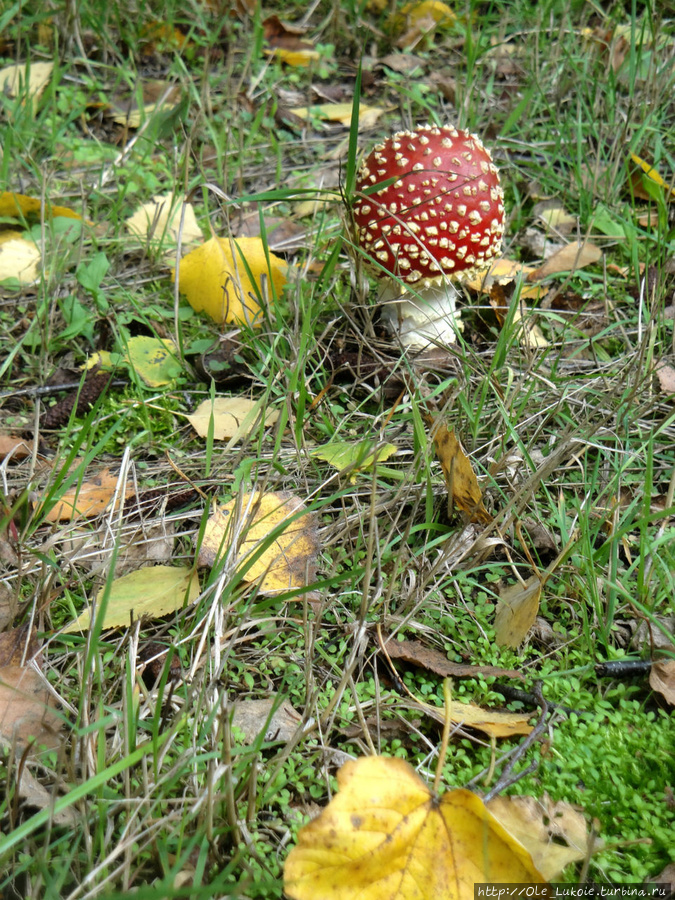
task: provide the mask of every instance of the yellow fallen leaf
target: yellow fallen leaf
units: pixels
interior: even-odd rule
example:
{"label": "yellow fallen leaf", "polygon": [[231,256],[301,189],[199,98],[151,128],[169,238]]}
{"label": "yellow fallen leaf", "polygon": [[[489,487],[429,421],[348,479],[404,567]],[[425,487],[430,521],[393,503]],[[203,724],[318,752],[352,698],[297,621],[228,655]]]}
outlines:
{"label": "yellow fallen leaf", "polygon": [[[470,461],[464,452],[453,430],[442,425],[434,431],[433,437],[436,453],[442,467],[448,491],[450,504],[456,505],[460,510],[468,515],[471,521],[487,524],[491,522],[492,518],[483,505],[482,494]],[[428,423],[433,426],[434,420],[429,416]]]}
{"label": "yellow fallen leaf", "polygon": [[173,383],[183,370],[178,355],[177,347],[172,339],[164,339],[141,335],[129,338],[125,347],[124,357],[134,370],[149,387],[160,387]]}
{"label": "yellow fallen leaf", "polygon": [[529,310],[523,310],[520,305],[514,312],[513,323],[520,326],[519,340],[522,345],[532,349],[544,348],[549,346],[549,342],[536,322],[532,320],[532,316],[527,317],[523,314]]}
{"label": "yellow fallen leaf", "polygon": [[569,233],[577,224],[577,217],[573,216],[561,206],[546,206],[539,211],[537,215],[540,220],[549,228],[563,234]]}
{"label": "yellow fallen leaf", "polygon": [[22,285],[32,284],[39,278],[39,266],[41,259],[40,251],[34,242],[26,240],[22,237],[14,237],[0,241],[0,282],[11,279],[17,281]]}
{"label": "yellow fallen leaf", "polygon": [[0,92],[13,97],[24,94],[25,98],[35,102],[40,98],[51,78],[54,67],[53,62],[38,62],[29,64],[23,63],[8,66],[0,70]]}
{"label": "yellow fallen leaf", "polygon": [[185,203],[182,197],[168,193],[163,195],[156,195],[148,202],[141,205],[126,221],[127,230],[131,233],[155,243],[160,243],[165,239],[173,242],[177,241],[179,230],[182,224],[181,241],[183,245],[203,240],[202,232],[197,222],[192,203]]}
{"label": "yellow fallen leaf", "polygon": [[[492,737],[499,738],[506,738],[521,735],[527,735],[532,731],[532,727],[529,723],[527,714],[496,710],[487,710],[471,703],[467,704],[452,700],[448,712],[450,721],[455,724],[473,728],[479,730]],[[440,710],[440,721],[445,715],[445,710]]]}
{"label": "yellow fallen leaf", "polygon": [[[80,516],[90,518],[97,516],[106,511],[117,492],[118,484],[118,477],[114,475],[106,468],[90,480],[75,487],[66,492],[58,502],[54,505],[45,518],[46,522],[70,521]],[[134,490],[131,486],[125,489],[125,497],[133,495]]]}
{"label": "yellow fallen leaf", "polygon": [[95,368],[100,368],[101,371],[113,372],[124,360],[123,354],[110,352],[105,350],[93,352],[87,359],[85,363],[80,368],[88,371]]}
{"label": "yellow fallen leaf", "polygon": [[[145,567],[114,580],[110,586],[103,621],[102,628],[124,627],[144,617],[159,618],[196,601],[200,591],[199,579],[196,570],[189,567],[160,566]],[[89,629],[93,615],[105,600],[106,590],[105,586],[97,594],[95,609],[85,609],[77,619],[63,629],[64,634]]]}
{"label": "yellow fallen leaf", "polygon": [[436,28],[453,26],[457,21],[457,15],[441,0],[415,0],[406,4],[399,13],[395,13],[388,21],[389,29],[402,36],[396,41],[399,48],[408,48],[418,43],[421,38],[434,32]]}
{"label": "yellow fallen leaf", "polygon": [[475,883],[545,883],[524,847],[491,815],[479,797],[465,789],[448,791],[438,799],[407,762],[396,758],[370,757],[347,762],[338,772],[338,792],[320,815],[299,831],[297,844],[286,859],[284,870],[284,890],[291,900],[398,900],[473,900]]}
{"label": "yellow fallen leaf", "polygon": [[218,397],[203,401],[192,414],[188,415],[187,419],[200,437],[207,437],[213,420],[213,436],[215,440],[229,439],[236,441],[250,434],[253,429],[260,427],[260,418],[264,413],[264,428],[272,425],[279,419],[279,411],[265,408],[262,400],[255,401],[240,397]]}
{"label": "yellow fallen leaf", "polygon": [[300,499],[287,492],[246,493],[224,505],[215,507],[207,523],[199,552],[199,564],[213,567],[230,553],[245,581],[251,583],[258,582],[261,593],[272,595],[306,586],[315,580],[316,559],[318,554],[318,525],[316,513],[308,512]]}
{"label": "yellow fallen leaf", "polygon": [[500,601],[497,608],[495,619],[496,644],[515,649],[523,642],[534,622],[538,613],[542,587],[542,582],[539,576],[533,575],[523,584],[518,583],[505,587],[500,593]]}
{"label": "yellow fallen leaf", "polygon": [[545,878],[550,881],[556,879],[567,865],[585,859],[591,850],[601,850],[602,842],[595,838],[591,849],[591,840],[583,814],[565,801],[554,802],[546,793],[539,799],[526,796],[498,796],[487,804],[488,811],[529,851],[535,865]]}
{"label": "yellow fallen leaf", "polygon": [[278,16],[273,14],[265,18],[262,23],[266,46],[264,50],[265,55],[276,58],[282,62],[293,67],[306,67],[313,61],[320,58],[319,52],[314,48],[313,44],[303,39],[305,28],[280,20]]}
{"label": "yellow fallen leaf", "polygon": [[264,51],[267,56],[274,57],[284,63],[293,67],[308,67],[312,61],[320,59],[320,53],[312,48],[288,49],[281,47],[276,48],[266,48]]}
{"label": "yellow fallen leaf", "polygon": [[537,284],[527,284],[528,276],[535,271],[535,267],[526,265],[510,259],[503,257],[494,261],[489,269],[479,272],[470,269],[469,277],[462,278],[462,283],[472,290],[479,292],[490,293],[493,284],[506,285],[515,280],[522,279],[518,296],[520,300],[533,299],[538,299],[547,293],[547,288]]}
{"label": "yellow fallen leaf", "polygon": [[[353,106],[352,103],[329,103],[297,108],[290,110],[300,118],[306,120],[312,117],[328,121],[337,122],[347,127],[351,124]],[[380,116],[387,110],[362,104],[359,108],[359,129],[373,128]]]}
{"label": "yellow fallen leaf", "polygon": [[[0,216],[4,218],[31,218],[39,220],[42,215],[42,199],[14,192],[2,192],[0,196]],[[49,219],[55,217],[65,217],[80,220],[81,216],[73,210],[63,206],[54,205],[45,200],[44,211],[45,217]]]}
{"label": "yellow fallen leaf", "polygon": [[[527,293],[527,285],[522,285],[517,297],[507,299],[505,291],[500,281],[492,281],[488,292],[490,304],[501,327],[510,315],[513,326],[518,330],[521,345],[534,349],[545,347],[549,344],[540,327],[533,319],[533,315],[528,315],[529,311],[523,303]],[[512,304],[517,304],[512,314],[511,309]]]}
{"label": "yellow fallen leaf", "polygon": [[664,179],[653,166],[632,152],[630,156],[633,162],[638,165],[649,179],[664,189],[670,198],[675,198],[675,188],[672,184],[672,178],[670,184]]}
{"label": "yellow fallen leaf", "polygon": [[[280,294],[286,281],[286,262],[269,251],[266,255],[265,246],[259,237],[232,239],[214,237],[187,254],[180,262],[179,287],[195,310],[206,312],[215,322],[222,323],[229,322],[260,327],[262,320],[259,297]],[[252,283],[247,271],[247,265],[253,278]]]}
{"label": "yellow fallen leaf", "polygon": [[419,2],[414,1],[404,5],[400,14],[407,17],[409,21],[413,23],[421,19],[430,18],[437,23],[454,24],[457,20],[457,16],[449,6],[441,0],[422,0]]}

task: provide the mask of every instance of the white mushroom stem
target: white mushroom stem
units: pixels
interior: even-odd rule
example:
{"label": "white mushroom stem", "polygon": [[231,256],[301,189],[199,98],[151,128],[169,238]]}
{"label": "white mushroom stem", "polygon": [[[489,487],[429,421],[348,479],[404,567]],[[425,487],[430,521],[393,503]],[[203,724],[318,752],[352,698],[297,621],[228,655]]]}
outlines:
{"label": "white mushroom stem", "polygon": [[396,282],[390,282],[382,290],[379,301],[382,305],[382,320],[391,333],[400,340],[402,346],[415,350],[421,350],[433,346],[446,346],[456,342],[458,332],[464,329],[456,309],[456,299],[460,294],[450,281],[444,280],[439,283],[433,282],[421,285],[417,288],[405,287]]}

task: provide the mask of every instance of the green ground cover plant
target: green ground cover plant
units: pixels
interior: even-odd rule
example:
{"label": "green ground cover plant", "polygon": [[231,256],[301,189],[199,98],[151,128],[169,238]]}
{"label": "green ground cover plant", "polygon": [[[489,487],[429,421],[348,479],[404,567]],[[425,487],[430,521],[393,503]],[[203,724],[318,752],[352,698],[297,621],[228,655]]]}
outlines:
{"label": "green ground cover plant", "polygon": [[[300,828],[335,795],[337,769],[351,757],[399,756],[432,781],[443,733],[444,677],[437,661],[516,670],[522,679],[485,674],[453,678],[453,699],[537,719],[537,682],[549,706],[546,731],[528,745],[505,792],[576,803],[604,844],[561,876],[567,882],[629,883],[673,877],[674,724],[668,695],[650,685],[649,668],[612,670],[608,663],[675,659],[675,222],[675,11],[662,4],[469,2],[451,11],[372,2],[262,7],[254,2],[9,3],[0,13],[0,66],[54,64],[38,93],[20,79],[0,91],[0,257],[17,235],[39,252],[33,279],[0,272],[0,639],[1,683],[32,659],[40,687],[53,698],[51,736],[41,747],[14,732],[16,695],[0,695],[0,895],[12,898],[282,898],[284,862]],[[359,161],[384,135],[425,123],[453,123],[480,135],[500,168],[507,218],[503,252],[520,274],[462,290],[462,333],[423,364],[382,326],[377,281],[354,242],[350,205]],[[224,553],[212,568],[199,567],[200,596],[164,615],[104,628],[109,597],[121,575],[157,564],[195,568],[215,505],[271,491],[294,495],[316,526],[316,572],[300,587],[269,595]],[[212,235],[256,238],[287,265],[285,288],[258,286],[259,323],[217,323],[190,307],[171,276],[183,252]],[[488,792],[525,736],[494,740],[483,730],[453,729],[443,767],[443,784]],[[477,475],[489,522],[476,522],[451,503],[427,417],[455,429]],[[544,578],[536,621],[525,638],[510,647],[496,641],[495,613],[506,588],[539,573]],[[185,417],[216,396],[260,401],[260,416],[236,439],[197,434]],[[159,194],[173,194],[180,226],[138,236],[126,226],[130,216]],[[153,385],[133,349],[138,338],[169,342],[167,380]],[[528,275],[573,240],[600,248],[593,264]],[[97,515],[54,518],[59,505],[86,494],[95,478],[112,485]],[[413,642],[418,659],[386,658],[381,637]],[[361,449],[336,468],[324,449],[338,441]],[[95,601],[91,629],[62,631]],[[200,239],[189,241],[183,199],[192,206]],[[38,200],[16,208],[13,193]],[[45,201],[77,215],[53,215]],[[258,557],[278,538],[264,538]]]}

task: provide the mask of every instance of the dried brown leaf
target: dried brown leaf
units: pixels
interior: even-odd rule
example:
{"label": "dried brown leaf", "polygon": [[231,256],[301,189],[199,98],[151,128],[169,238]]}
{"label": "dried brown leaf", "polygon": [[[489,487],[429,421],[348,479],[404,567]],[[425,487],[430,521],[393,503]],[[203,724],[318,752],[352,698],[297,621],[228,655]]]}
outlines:
{"label": "dried brown leaf", "polygon": [[529,852],[535,865],[547,880],[554,880],[570,863],[584,859],[593,850],[600,850],[603,843],[595,839],[591,848],[591,840],[583,814],[573,806],[563,801],[555,802],[545,793],[540,799],[526,796],[510,797],[499,796],[490,801],[487,806],[491,813]]}
{"label": "dried brown leaf", "polygon": [[11,454],[12,459],[17,460],[26,459],[31,453],[31,447],[24,439],[10,435],[0,434],[0,459],[4,459]]}
{"label": "dried brown leaf", "polygon": [[450,661],[439,651],[428,647],[418,640],[405,640],[401,641],[392,638],[385,640],[384,644],[385,650],[390,659],[402,661],[425,669],[443,677],[468,677],[489,676],[515,678],[525,681],[524,676],[516,670],[502,668],[493,666],[456,664]]}
{"label": "dried brown leaf", "polygon": [[546,277],[563,272],[569,272],[574,271],[594,263],[602,258],[602,251],[595,245],[589,242],[576,241],[567,245],[553,255],[541,266],[528,274],[528,281],[532,282],[541,280]]}
{"label": "dried brown leaf", "polygon": [[675,706],[675,659],[658,660],[652,664],[649,680],[651,688],[661,694],[666,700],[670,704]]}
{"label": "dried brown leaf", "polygon": [[292,738],[303,718],[286,699],[279,704],[277,694],[273,694],[262,700],[245,700],[235,702],[232,720],[232,726],[241,730],[244,735],[244,741],[246,745],[251,744],[259,735],[261,731],[265,730],[263,738],[265,742],[275,741],[286,742]]}
{"label": "dried brown leaf", "polygon": [[54,750],[59,745],[59,731],[62,725],[61,717],[55,711],[51,694],[38,672],[31,666],[10,665],[0,668],[0,740],[10,744],[15,741],[22,748],[32,743],[37,751],[41,745]]}
{"label": "dried brown leaf", "polygon": [[657,364],[657,365],[655,370],[661,390],[666,394],[671,395],[675,394],[675,366],[666,363],[662,361]]}

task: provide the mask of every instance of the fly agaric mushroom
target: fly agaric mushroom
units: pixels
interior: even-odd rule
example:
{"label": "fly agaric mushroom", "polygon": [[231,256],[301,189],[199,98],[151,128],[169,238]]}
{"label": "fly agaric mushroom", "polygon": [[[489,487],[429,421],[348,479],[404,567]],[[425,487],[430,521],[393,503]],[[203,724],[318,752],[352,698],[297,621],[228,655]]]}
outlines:
{"label": "fly agaric mushroom", "polygon": [[499,254],[504,228],[503,191],[491,156],[478,137],[449,125],[439,127],[426,125],[411,131],[398,132],[376,147],[358,168],[353,216],[358,243],[378,278],[391,276],[381,294],[385,320],[404,345],[417,349],[455,341],[457,325],[455,307],[456,289],[448,280],[472,277]]}

